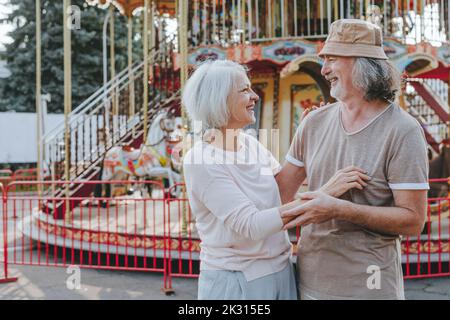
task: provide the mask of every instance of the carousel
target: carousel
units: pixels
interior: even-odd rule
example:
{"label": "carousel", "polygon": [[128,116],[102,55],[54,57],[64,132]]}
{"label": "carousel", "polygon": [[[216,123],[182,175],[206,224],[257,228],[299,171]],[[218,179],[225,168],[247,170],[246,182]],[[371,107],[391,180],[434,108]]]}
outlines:
{"label": "carousel", "polygon": [[[184,109],[180,104],[180,94],[191,67],[207,59],[231,59],[249,66],[252,86],[260,98],[255,113],[257,121],[252,127],[258,136],[260,128],[271,131],[267,147],[283,162],[303,111],[322,102],[330,102],[329,85],[320,74],[322,62],[317,56],[332,22],[341,18],[365,19],[379,25],[384,32],[384,48],[390,59],[404,75],[402,91],[398,103],[420,122],[425,132],[433,163],[430,178],[443,179],[432,183],[427,222],[423,234],[403,240],[402,250],[404,263],[449,261],[449,212],[447,179],[450,175],[450,150],[448,144],[450,57],[448,4],[441,1],[359,1],[327,0],[323,1],[223,0],[165,1],[149,0],[90,0],[89,4],[109,11],[103,22],[104,70],[103,86],[83,103],[71,110],[71,80],[70,28],[64,28],[65,122],[38,139],[38,171],[49,170],[52,179],[44,183],[34,182],[32,192],[17,192],[23,182],[7,186],[7,213],[13,211],[15,218],[8,221],[8,244],[12,263],[50,264],[49,260],[63,258],[63,264],[74,262],[84,265],[134,269],[161,269],[167,256],[178,264],[175,273],[193,275],[197,270],[191,264],[199,259],[200,243],[183,185],[180,163],[171,156],[171,150],[185,138],[190,128]],[[128,18],[128,67],[120,72],[115,71],[114,40],[114,20],[117,11]],[[37,46],[36,108],[39,114],[41,109],[40,46]],[[132,36],[140,34],[143,44],[142,60],[132,60]],[[35,254],[23,254],[16,249],[19,242],[27,245]],[[142,30],[132,30],[132,19],[142,19]],[[291,237],[294,244],[297,240],[298,232],[292,230]],[[69,8],[70,0],[64,0],[65,9]],[[40,18],[37,14],[37,35]]]}

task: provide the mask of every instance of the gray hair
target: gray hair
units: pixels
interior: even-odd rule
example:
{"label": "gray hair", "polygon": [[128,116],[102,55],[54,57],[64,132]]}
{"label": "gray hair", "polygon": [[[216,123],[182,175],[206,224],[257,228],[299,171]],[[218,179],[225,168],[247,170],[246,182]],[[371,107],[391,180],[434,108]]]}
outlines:
{"label": "gray hair", "polygon": [[352,72],[353,80],[353,85],[364,92],[364,99],[368,101],[379,100],[385,100],[392,102],[395,100],[396,96],[400,89],[401,77],[399,72],[396,68],[390,61],[385,60],[361,57],[357,57],[355,60]]}
{"label": "gray hair", "polygon": [[229,120],[229,98],[231,93],[236,86],[235,82],[236,75],[241,72],[247,73],[245,67],[235,62],[228,60],[217,60],[213,61],[209,60],[198,66],[186,83],[183,93],[182,102],[186,108],[188,114],[192,121],[201,121],[204,130],[208,129],[219,128],[226,126]]}

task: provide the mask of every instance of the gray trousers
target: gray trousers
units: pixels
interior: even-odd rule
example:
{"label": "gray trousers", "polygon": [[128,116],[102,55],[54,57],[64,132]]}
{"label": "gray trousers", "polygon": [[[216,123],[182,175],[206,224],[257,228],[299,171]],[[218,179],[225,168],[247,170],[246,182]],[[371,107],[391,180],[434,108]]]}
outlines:
{"label": "gray trousers", "polygon": [[248,282],[241,271],[211,270],[201,270],[198,285],[198,299],[201,300],[297,300],[297,293],[295,275],[293,264],[289,262],[287,267],[280,271]]}

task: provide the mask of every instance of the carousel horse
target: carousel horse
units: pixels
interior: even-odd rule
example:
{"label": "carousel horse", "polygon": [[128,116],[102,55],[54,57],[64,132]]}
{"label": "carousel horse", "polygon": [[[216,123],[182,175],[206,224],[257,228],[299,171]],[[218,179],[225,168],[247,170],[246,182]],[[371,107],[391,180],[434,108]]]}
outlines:
{"label": "carousel horse", "polygon": [[375,5],[370,5],[367,7],[366,16],[366,21],[376,25],[382,29],[383,27],[381,21],[383,19],[383,15],[379,6]]}
{"label": "carousel horse", "polygon": [[[105,156],[101,172],[101,181],[122,180],[129,176],[140,178],[164,178],[168,180],[170,186],[181,181],[181,176],[172,167],[170,159],[170,145],[178,141],[171,141],[176,138],[173,135],[174,130],[175,118],[167,112],[163,111],[156,116],[149,129],[146,142],[138,149],[134,149],[128,146],[115,146],[108,151]],[[110,197],[110,188],[106,188],[106,197]],[[95,196],[100,197],[103,191],[97,190]]]}

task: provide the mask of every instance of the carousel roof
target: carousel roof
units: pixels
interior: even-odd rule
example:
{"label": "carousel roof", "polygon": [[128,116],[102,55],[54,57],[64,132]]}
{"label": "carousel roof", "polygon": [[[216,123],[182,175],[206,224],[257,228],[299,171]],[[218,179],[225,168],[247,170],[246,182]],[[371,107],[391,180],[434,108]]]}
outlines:
{"label": "carousel roof", "polygon": [[[111,4],[115,6],[123,15],[127,16],[131,16],[134,11],[144,6],[144,0],[86,0],[88,4],[92,5],[96,5],[103,8],[107,7]],[[175,13],[175,7],[176,5],[175,0],[153,0],[157,6],[157,10],[163,13],[167,13],[171,14],[171,15]],[[152,0],[149,0],[150,4]]]}

